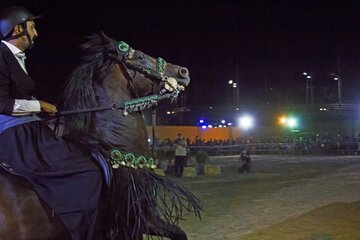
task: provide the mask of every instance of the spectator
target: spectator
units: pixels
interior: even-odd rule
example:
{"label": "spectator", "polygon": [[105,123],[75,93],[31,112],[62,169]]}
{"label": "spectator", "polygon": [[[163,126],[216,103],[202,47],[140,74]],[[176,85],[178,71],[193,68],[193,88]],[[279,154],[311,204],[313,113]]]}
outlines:
{"label": "spectator", "polygon": [[174,143],[175,151],[175,176],[177,177],[181,177],[183,173],[184,168],[186,164],[187,150],[187,143],[185,139],[180,132],[177,136],[177,138]]}
{"label": "spectator", "polygon": [[250,173],[251,169],[251,160],[249,151],[247,151],[246,149],[242,151],[240,155],[240,159],[242,162],[242,166],[238,169],[238,173],[242,173],[247,172],[245,173]]}

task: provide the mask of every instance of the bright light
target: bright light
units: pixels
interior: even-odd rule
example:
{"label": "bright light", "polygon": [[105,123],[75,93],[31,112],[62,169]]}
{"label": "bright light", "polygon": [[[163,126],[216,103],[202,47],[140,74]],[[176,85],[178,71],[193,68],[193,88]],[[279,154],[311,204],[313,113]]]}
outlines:
{"label": "bright light", "polygon": [[334,77],[334,80],[337,81],[340,79],[338,77]]}
{"label": "bright light", "polygon": [[224,124],[225,124],[225,120],[221,120],[221,123]]}
{"label": "bright light", "polygon": [[236,85],[238,84],[234,83],[232,84],[233,88],[236,88],[238,86]]}
{"label": "bright light", "polygon": [[303,75],[307,75],[307,73],[305,72],[303,72]]}
{"label": "bright light", "polygon": [[230,122],[226,124],[229,126],[232,126],[232,123]]}
{"label": "bright light", "polygon": [[200,119],[202,120],[199,120],[200,123],[204,123],[204,120]]}
{"label": "bright light", "polygon": [[285,117],[281,117],[279,120],[280,124],[285,125],[286,124],[288,119]]}
{"label": "bright light", "polygon": [[206,125],[202,125],[201,127],[202,129],[206,129],[208,127]]}
{"label": "bright light", "polygon": [[233,84],[233,80],[229,80],[229,82],[228,82],[230,85]]}
{"label": "bright light", "polygon": [[297,126],[297,120],[294,118],[289,118],[287,122],[287,126],[291,128],[293,128]]}
{"label": "bright light", "polygon": [[308,79],[312,78],[310,77],[312,76],[307,76]]}
{"label": "bright light", "polygon": [[281,125],[285,126],[289,128],[296,128],[298,126],[298,122],[297,118],[293,117],[280,116],[278,120],[280,125]]}
{"label": "bright light", "polygon": [[213,126],[212,125],[208,125],[208,128],[213,128]]}
{"label": "bright light", "polygon": [[254,120],[253,117],[252,117],[248,115],[245,115],[239,118],[239,126],[244,129],[249,129],[253,128],[254,124]]}

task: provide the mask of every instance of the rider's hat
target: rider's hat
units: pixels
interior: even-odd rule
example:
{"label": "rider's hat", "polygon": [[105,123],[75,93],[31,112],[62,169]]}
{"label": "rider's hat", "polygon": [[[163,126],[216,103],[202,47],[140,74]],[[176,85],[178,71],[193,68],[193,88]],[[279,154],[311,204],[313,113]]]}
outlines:
{"label": "rider's hat", "polygon": [[0,32],[3,38],[7,37],[12,31],[16,25],[20,24],[24,22],[34,20],[39,18],[42,17],[41,15],[35,16],[30,12],[26,9],[20,6],[11,6],[4,10],[1,15],[0,20]]}

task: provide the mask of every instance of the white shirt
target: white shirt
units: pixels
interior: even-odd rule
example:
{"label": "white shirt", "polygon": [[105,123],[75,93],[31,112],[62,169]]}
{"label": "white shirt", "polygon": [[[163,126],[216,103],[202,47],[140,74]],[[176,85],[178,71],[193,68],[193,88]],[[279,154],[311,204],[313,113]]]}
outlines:
{"label": "white shirt", "polygon": [[[37,113],[41,111],[39,101],[35,100],[15,99],[15,103],[13,108],[13,112],[12,114],[13,116],[17,116],[28,115],[33,113]],[[27,71],[25,65],[25,61],[24,61],[26,57],[24,58],[23,59],[17,56],[18,53],[22,53],[22,51],[18,48],[12,44],[3,40],[2,41],[9,49],[14,55],[18,62],[21,67],[25,72],[27,75]]]}
{"label": "white shirt", "polygon": [[175,156],[185,156],[187,155],[187,151],[186,146],[187,148],[187,143],[185,139],[178,139],[177,141],[176,139],[174,146],[175,144]]}

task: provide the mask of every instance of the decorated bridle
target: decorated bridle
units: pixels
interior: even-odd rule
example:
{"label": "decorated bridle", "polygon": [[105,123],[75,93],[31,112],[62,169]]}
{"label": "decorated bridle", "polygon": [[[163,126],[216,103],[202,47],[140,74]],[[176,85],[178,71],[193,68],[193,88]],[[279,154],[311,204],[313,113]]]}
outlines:
{"label": "decorated bridle", "polygon": [[164,93],[165,91],[172,92],[177,96],[179,93],[179,88],[182,88],[178,84],[177,80],[175,78],[164,75],[167,62],[162,58],[158,57],[156,61],[156,70],[140,64],[132,62],[131,60],[135,52],[135,50],[130,47],[127,43],[121,41],[116,43],[116,48],[118,52],[118,57],[125,66],[131,69],[149,76],[164,82],[164,86],[165,90],[160,94]]}

